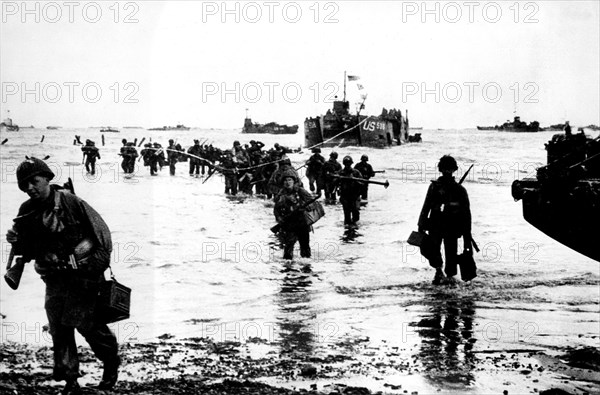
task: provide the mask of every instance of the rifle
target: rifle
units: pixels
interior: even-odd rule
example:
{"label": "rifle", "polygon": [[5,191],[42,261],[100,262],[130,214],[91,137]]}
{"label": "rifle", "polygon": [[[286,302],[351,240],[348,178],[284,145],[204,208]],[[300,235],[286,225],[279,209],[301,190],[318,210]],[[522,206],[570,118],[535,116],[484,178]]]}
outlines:
{"label": "rifle", "polygon": [[[17,257],[15,265],[12,265],[13,260],[15,255],[13,248],[11,246],[6,272],[4,276],[5,280],[9,287],[15,290],[19,287],[20,281],[25,267],[25,263],[21,257]],[[74,194],[74,188],[73,183],[71,178],[68,178],[68,180],[63,186],[63,188],[68,190]]]}
{"label": "rifle", "polygon": [[[473,163],[461,178],[458,184],[461,185],[466,178],[468,174],[473,167],[474,166]],[[476,251],[476,252],[480,252],[480,250],[477,244],[473,238],[472,239],[472,235],[470,235],[472,248],[473,247]]]}
{"label": "rifle", "polygon": [[459,184],[459,185],[463,183],[463,182],[466,178],[468,174],[473,167],[474,166],[473,163],[461,178],[458,184]]}
{"label": "rifle", "polygon": [[217,168],[216,167],[212,167],[212,173],[210,168],[209,167],[208,176],[203,180],[202,184],[203,184],[217,172]]}
{"label": "rifle", "polygon": [[287,215],[278,223],[272,227],[270,228],[271,232],[276,233],[278,233],[281,228],[283,223],[284,223],[297,213],[300,210],[306,209],[307,207],[318,200],[321,196],[320,192],[315,198],[309,201],[298,209]]}
{"label": "rifle", "polygon": [[376,181],[372,181],[360,178],[353,177],[349,177],[337,175],[331,175],[332,177],[340,179],[352,180],[358,182],[371,184],[382,185],[387,189],[390,185],[388,181],[382,182]]}

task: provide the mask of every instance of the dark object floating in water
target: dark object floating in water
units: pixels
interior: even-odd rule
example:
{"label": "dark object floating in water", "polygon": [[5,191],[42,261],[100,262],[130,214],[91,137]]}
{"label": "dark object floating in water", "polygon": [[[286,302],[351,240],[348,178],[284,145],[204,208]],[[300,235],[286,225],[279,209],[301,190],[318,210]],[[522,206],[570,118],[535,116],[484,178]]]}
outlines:
{"label": "dark object floating in water", "polygon": [[537,177],[514,181],[512,185],[512,195],[515,200],[523,200],[523,216],[525,220],[553,239],[592,259],[600,261],[600,247],[597,230],[600,218],[600,136],[596,138],[588,137],[582,132],[571,135],[557,134],[546,144],[547,156],[547,164],[537,170]]}
{"label": "dark object floating in water", "polygon": [[49,130],[57,130],[61,128],[60,126],[47,126],[46,129]]}

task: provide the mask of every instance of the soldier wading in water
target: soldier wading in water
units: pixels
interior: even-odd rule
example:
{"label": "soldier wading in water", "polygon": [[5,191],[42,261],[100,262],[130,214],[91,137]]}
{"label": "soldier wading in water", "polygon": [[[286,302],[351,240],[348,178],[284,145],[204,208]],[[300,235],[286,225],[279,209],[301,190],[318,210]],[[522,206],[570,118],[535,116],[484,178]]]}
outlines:
{"label": "soldier wading in water", "polygon": [[20,255],[25,262],[35,260],[35,269],[46,284],[45,307],[53,342],[54,360],[53,379],[67,382],[61,394],[80,394],[80,389],[77,379],[80,375],[77,346],[75,340],[75,329],[86,339],[94,353],[104,363],[104,372],[98,389],[111,389],[117,381],[119,362],[117,338],[95,313],[100,285],[104,279],[104,271],[109,266],[112,247],[110,231],[100,215],[82,199],[55,185],[48,184],[55,176],[45,162],[36,158],[30,158],[19,165],[16,172],[19,188],[31,198],[21,205],[13,229],[8,230],[6,240],[12,244],[15,255]]}
{"label": "soldier wading in water", "polygon": [[312,195],[298,184],[296,176],[293,171],[288,171],[282,175],[282,188],[275,200],[274,214],[277,221],[281,226],[281,233],[284,244],[284,259],[293,259],[294,244],[299,240],[301,257],[307,258],[311,257],[311,248],[309,247],[311,226],[307,224],[304,215],[306,204],[313,200]]}
{"label": "soldier wading in water", "polygon": [[[447,282],[451,283],[457,281],[453,278],[457,273],[457,240],[462,236],[464,240],[464,251],[472,254],[471,216],[469,199],[466,189],[456,181],[452,174],[458,169],[456,161],[453,157],[446,155],[439,160],[438,168],[442,176],[431,182],[418,221],[419,232],[428,231],[431,241],[431,248],[429,260],[430,265],[437,270],[432,284],[437,285]],[[445,258],[446,258],[445,275],[442,270],[443,262],[440,249],[442,241],[444,242]]]}

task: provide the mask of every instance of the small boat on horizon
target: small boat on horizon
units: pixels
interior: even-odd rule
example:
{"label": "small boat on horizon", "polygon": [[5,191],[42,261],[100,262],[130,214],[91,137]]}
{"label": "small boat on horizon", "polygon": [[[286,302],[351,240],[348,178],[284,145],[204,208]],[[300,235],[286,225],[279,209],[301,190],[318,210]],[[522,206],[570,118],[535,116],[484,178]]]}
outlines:
{"label": "small boat on horizon", "polygon": [[49,130],[57,130],[62,128],[59,126],[47,126],[46,129]]}
{"label": "small boat on horizon", "polygon": [[174,127],[172,126],[165,126],[157,128],[152,128],[146,130],[155,131],[162,131],[181,130],[190,130],[190,127],[188,127],[182,124],[179,124]]}
{"label": "small boat on horizon", "polygon": [[120,133],[120,131],[111,127],[105,127],[107,128],[103,128],[99,131],[102,133]]}

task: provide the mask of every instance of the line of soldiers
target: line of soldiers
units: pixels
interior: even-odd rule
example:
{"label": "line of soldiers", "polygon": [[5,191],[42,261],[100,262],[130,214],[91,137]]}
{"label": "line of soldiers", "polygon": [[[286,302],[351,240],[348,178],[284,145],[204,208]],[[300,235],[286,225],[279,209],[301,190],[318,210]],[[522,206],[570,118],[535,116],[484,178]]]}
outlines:
{"label": "line of soldiers", "polygon": [[344,221],[346,225],[356,223],[359,219],[359,215],[361,200],[368,200],[368,183],[357,181],[360,180],[368,180],[373,177],[375,173],[372,167],[368,162],[369,159],[367,155],[362,155],[361,162],[357,164],[352,169],[353,159],[349,156],[345,156],[341,164],[337,161],[338,155],[335,151],[331,153],[327,162],[321,154],[321,149],[317,147],[312,149],[313,155],[306,161],[307,175],[311,192],[316,191],[319,195],[323,190],[325,193],[326,202],[331,204],[336,202],[336,191],[339,196],[344,210]]}

